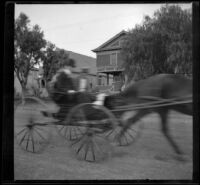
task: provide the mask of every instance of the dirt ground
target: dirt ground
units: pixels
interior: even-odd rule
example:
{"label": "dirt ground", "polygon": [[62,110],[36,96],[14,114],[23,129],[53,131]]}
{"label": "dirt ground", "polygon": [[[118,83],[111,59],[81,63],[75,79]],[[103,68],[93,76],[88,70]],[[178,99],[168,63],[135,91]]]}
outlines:
{"label": "dirt ground", "polygon": [[[173,137],[184,152],[186,161],[182,161],[178,160],[176,155],[171,147],[160,131],[160,127],[159,118],[153,114],[143,118],[144,126],[141,137],[132,145],[124,147],[114,146],[104,140],[104,149],[110,152],[106,159],[95,163],[88,162],[77,159],[69,145],[70,143],[58,134],[54,126],[49,127],[51,134],[51,138],[49,144],[42,153],[35,154],[22,150],[17,143],[16,138],[14,144],[14,170],[15,180],[82,180],[87,179],[91,180],[122,179],[132,179],[134,180],[139,179],[146,180],[144,179],[163,180],[188,180],[192,179],[193,168],[192,157],[193,144],[192,141],[192,118],[181,114],[172,112],[170,115],[170,129]],[[15,126],[19,124],[20,120],[15,119]],[[48,105],[53,109],[53,104]]]}

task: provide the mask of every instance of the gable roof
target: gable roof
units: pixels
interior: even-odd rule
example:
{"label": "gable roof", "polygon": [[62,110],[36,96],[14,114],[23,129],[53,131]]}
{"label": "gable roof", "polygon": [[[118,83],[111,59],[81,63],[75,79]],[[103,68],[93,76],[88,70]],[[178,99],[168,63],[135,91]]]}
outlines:
{"label": "gable roof", "polygon": [[94,52],[98,52],[104,50],[103,48],[108,45],[115,40],[116,40],[120,37],[127,34],[127,32],[123,30],[122,31],[107,41],[95,49],[91,50]]}
{"label": "gable roof", "polygon": [[89,73],[91,74],[95,74],[96,76],[97,70],[96,63],[96,59],[92,57],[91,57],[81,54],[70,51],[65,51],[69,54],[69,58],[71,58],[75,60],[75,62],[76,68],[75,66],[74,71],[79,72],[80,72],[82,68],[86,67],[89,68]]}

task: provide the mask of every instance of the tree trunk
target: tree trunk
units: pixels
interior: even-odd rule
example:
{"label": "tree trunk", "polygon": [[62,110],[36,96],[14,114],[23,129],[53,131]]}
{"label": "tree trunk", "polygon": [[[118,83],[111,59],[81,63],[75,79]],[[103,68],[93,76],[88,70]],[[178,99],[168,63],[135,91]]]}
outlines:
{"label": "tree trunk", "polygon": [[22,101],[22,105],[26,104],[25,103],[25,97],[27,89],[26,88],[25,84],[22,83],[21,85],[22,87],[22,96],[21,94]]}

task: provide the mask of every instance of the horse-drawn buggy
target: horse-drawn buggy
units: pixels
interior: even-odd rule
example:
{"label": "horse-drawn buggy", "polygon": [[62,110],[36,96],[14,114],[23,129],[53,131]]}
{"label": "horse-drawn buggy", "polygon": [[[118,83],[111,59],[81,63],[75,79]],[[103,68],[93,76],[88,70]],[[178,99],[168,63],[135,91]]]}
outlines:
{"label": "horse-drawn buggy", "polygon": [[74,150],[77,156],[87,161],[96,161],[103,158],[105,153],[101,140],[119,145],[128,145],[136,140],[141,133],[142,125],[141,118],[152,112],[157,112],[161,119],[162,132],[177,154],[182,154],[181,150],[172,138],[169,132],[167,118],[169,110],[175,110],[185,114],[192,115],[192,81],[182,76],[177,75],[163,74],[153,76],[144,80],[139,81],[131,85],[121,92],[114,94],[95,94],[88,92],[78,92],[74,86],[74,80],[69,74],[62,70],[54,79],[50,84],[49,89],[49,93],[52,100],[58,107],[57,111],[50,110],[50,106],[40,99],[32,97],[25,97],[25,103],[16,103],[15,112],[15,137],[18,143],[24,150],[35,153],[42,151],[49,142],[50,135],[49,126],[55,126],[59,134],[69,140],[71,146]]}

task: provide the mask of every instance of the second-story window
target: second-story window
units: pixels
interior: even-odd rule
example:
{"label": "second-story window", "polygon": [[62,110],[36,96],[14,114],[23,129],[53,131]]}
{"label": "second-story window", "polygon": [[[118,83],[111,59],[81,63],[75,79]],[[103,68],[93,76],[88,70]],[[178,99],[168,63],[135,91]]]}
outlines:
{"label": "second-story window", "polygon": [[98,78],[98,85],[102,85],[102,77],[100,75]]}
{"label": "second-story window", "polygon": [[117,64],[117,53],[112,53],[110,56],[110,65],[116,66]]}

